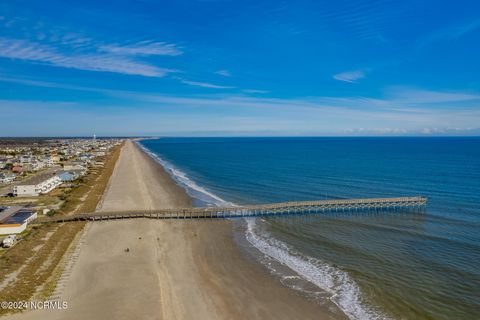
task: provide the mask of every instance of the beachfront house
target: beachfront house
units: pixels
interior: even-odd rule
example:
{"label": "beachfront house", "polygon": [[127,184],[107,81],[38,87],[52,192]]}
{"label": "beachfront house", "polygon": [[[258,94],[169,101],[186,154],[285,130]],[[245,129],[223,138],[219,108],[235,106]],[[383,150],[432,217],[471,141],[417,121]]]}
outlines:
{"label": "beachfront house", "polygon": [[37,218],[37,213],[25,208],[17,206],[12,207],[0,207],[0,235],[17,234],[23,232],[26,228],[28,223],[32,221]]}
{"label": "beachfront house", "polygon": [[45,194],[51,191],[60,185],[63,182],[57,174],[48,173],[37,176],[27,180],[14,187],[13,196],[37,196],[41,194]]}

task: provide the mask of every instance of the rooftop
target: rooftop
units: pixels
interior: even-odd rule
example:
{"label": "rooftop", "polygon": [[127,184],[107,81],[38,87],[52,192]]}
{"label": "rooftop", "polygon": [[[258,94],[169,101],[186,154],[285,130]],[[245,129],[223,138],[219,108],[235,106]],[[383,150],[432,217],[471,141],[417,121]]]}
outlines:
{"label": "rooftop", "polygon": [[2,220],[0,220],[0,224],[22,224],[30,217],[35,213],[30,210],[24,209],[20,209],[8,217],[7,217]]}
{"label": "rooftop", "polygon": [[18,212],[25,207],[19,206],[11,206],[9,207],[0,207],[0,224],[17,223],[19,222],[6,222],[8,221]]}
{"label": "rooftop", "polygon": [[18,184],[19,185],[35,185],[40,183],[56,175],[57,173],[57,171],[49,170],[49,171],[39,174],[33,177],[27,179]]}

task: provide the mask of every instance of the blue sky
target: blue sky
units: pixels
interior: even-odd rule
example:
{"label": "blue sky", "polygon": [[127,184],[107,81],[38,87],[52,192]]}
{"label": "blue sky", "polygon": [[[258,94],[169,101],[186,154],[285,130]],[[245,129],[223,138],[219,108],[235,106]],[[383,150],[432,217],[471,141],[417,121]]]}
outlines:
{"label": "blue sky", "polygon": [[480,135],[480,3],[476,1],[352,1],[302,1],[226,1],[218,0],[140,1],[1,1],[0,9],[0,136],[107,135],[420,135]]}

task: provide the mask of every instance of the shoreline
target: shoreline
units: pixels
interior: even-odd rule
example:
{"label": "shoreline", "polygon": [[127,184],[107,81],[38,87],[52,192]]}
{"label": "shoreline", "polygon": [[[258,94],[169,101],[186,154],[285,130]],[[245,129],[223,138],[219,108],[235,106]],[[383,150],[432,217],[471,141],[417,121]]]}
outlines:
{"label": "shoreline", "polygon": [[[229,250],[235,250],[238,260],[245,260],[256,267],[260,267],[264,277],[269,278],[288,290],[298,295],[312,303],[319,303],[317,302],[312,302],[312,295],[300,290],[295,289],[289,285],[283,283],[279,275],[272,273],[271,266],[266,266],[260,261],[259,256],[265,255],[260,250],[247,240],[245,233],[247,227],[246,223],[242,222],[240,228],[237,223],[235,227],[233,220],[224,220],[225,225],[223,232],[230,233],[226,235],[231,242]],[[188,194],[187,190],[181,186],[181,182],[176,180],[172,173],[168,170],[164,166],[149,149],[140,144],[140,140],[149,140],[147,139],[135,139],[135,145],[142,153],[155,162],[170,178],[178,186],[194,201],[197,200]],[[329,319],[348,319],[344,312],[334,303],[329,301],[327,302],[323,301],[321,306],[322,312],[326,313]],[[268,257],[267,260],[274,260],[273,265],[277,266],[274,268],[288,269],[288,273],[298,275],[295,271],[286,266],[281,262]],[[302,286],[310,289],[315,288],[319,289],[316,285],[305,279],[301,278]],[[223,198],[222,201],[226,202]]]}
{"label": "shoreline", "polygon": [[[106,318],[127,319],[138,318],[161,319],[294,319],[343,319],[280,283],[260,263],[246,257],[234,239],[232,222],[227,220],[209,221],[155,221],[140,219],[90,223],[80,254],[59,300],[68,302],[68,310],[47,310],[27,312],[13,316],[12,319],[102,319]],[[182,207],[191,206],[192,200],[187,194],[154,159],[131,141],[126,141],[99,206],[99,210],[126,210]]]}

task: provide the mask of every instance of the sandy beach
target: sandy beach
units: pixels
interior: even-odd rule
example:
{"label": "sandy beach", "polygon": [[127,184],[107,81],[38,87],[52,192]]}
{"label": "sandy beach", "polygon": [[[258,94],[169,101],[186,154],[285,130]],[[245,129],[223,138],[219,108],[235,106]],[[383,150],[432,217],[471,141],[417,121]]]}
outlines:
{"label": "sandy beach", "polygon": [[[261,265],[246,258],[233,240],[231,221],[160,221],[141,219],[89,223],[87,227],[79,257],[64,285],[63,293],[59,300],[68,302],[68,310],[37,311],[14,315],[12,319],[229,319],[331,319],[330,314],[318,305],[283,285],[269,274]],[[110,181],[109,186],[97,209],[106,211],[117,210],[186,207],[191,205],[191,199],[154,160],[129,141],[124,146]]]}

